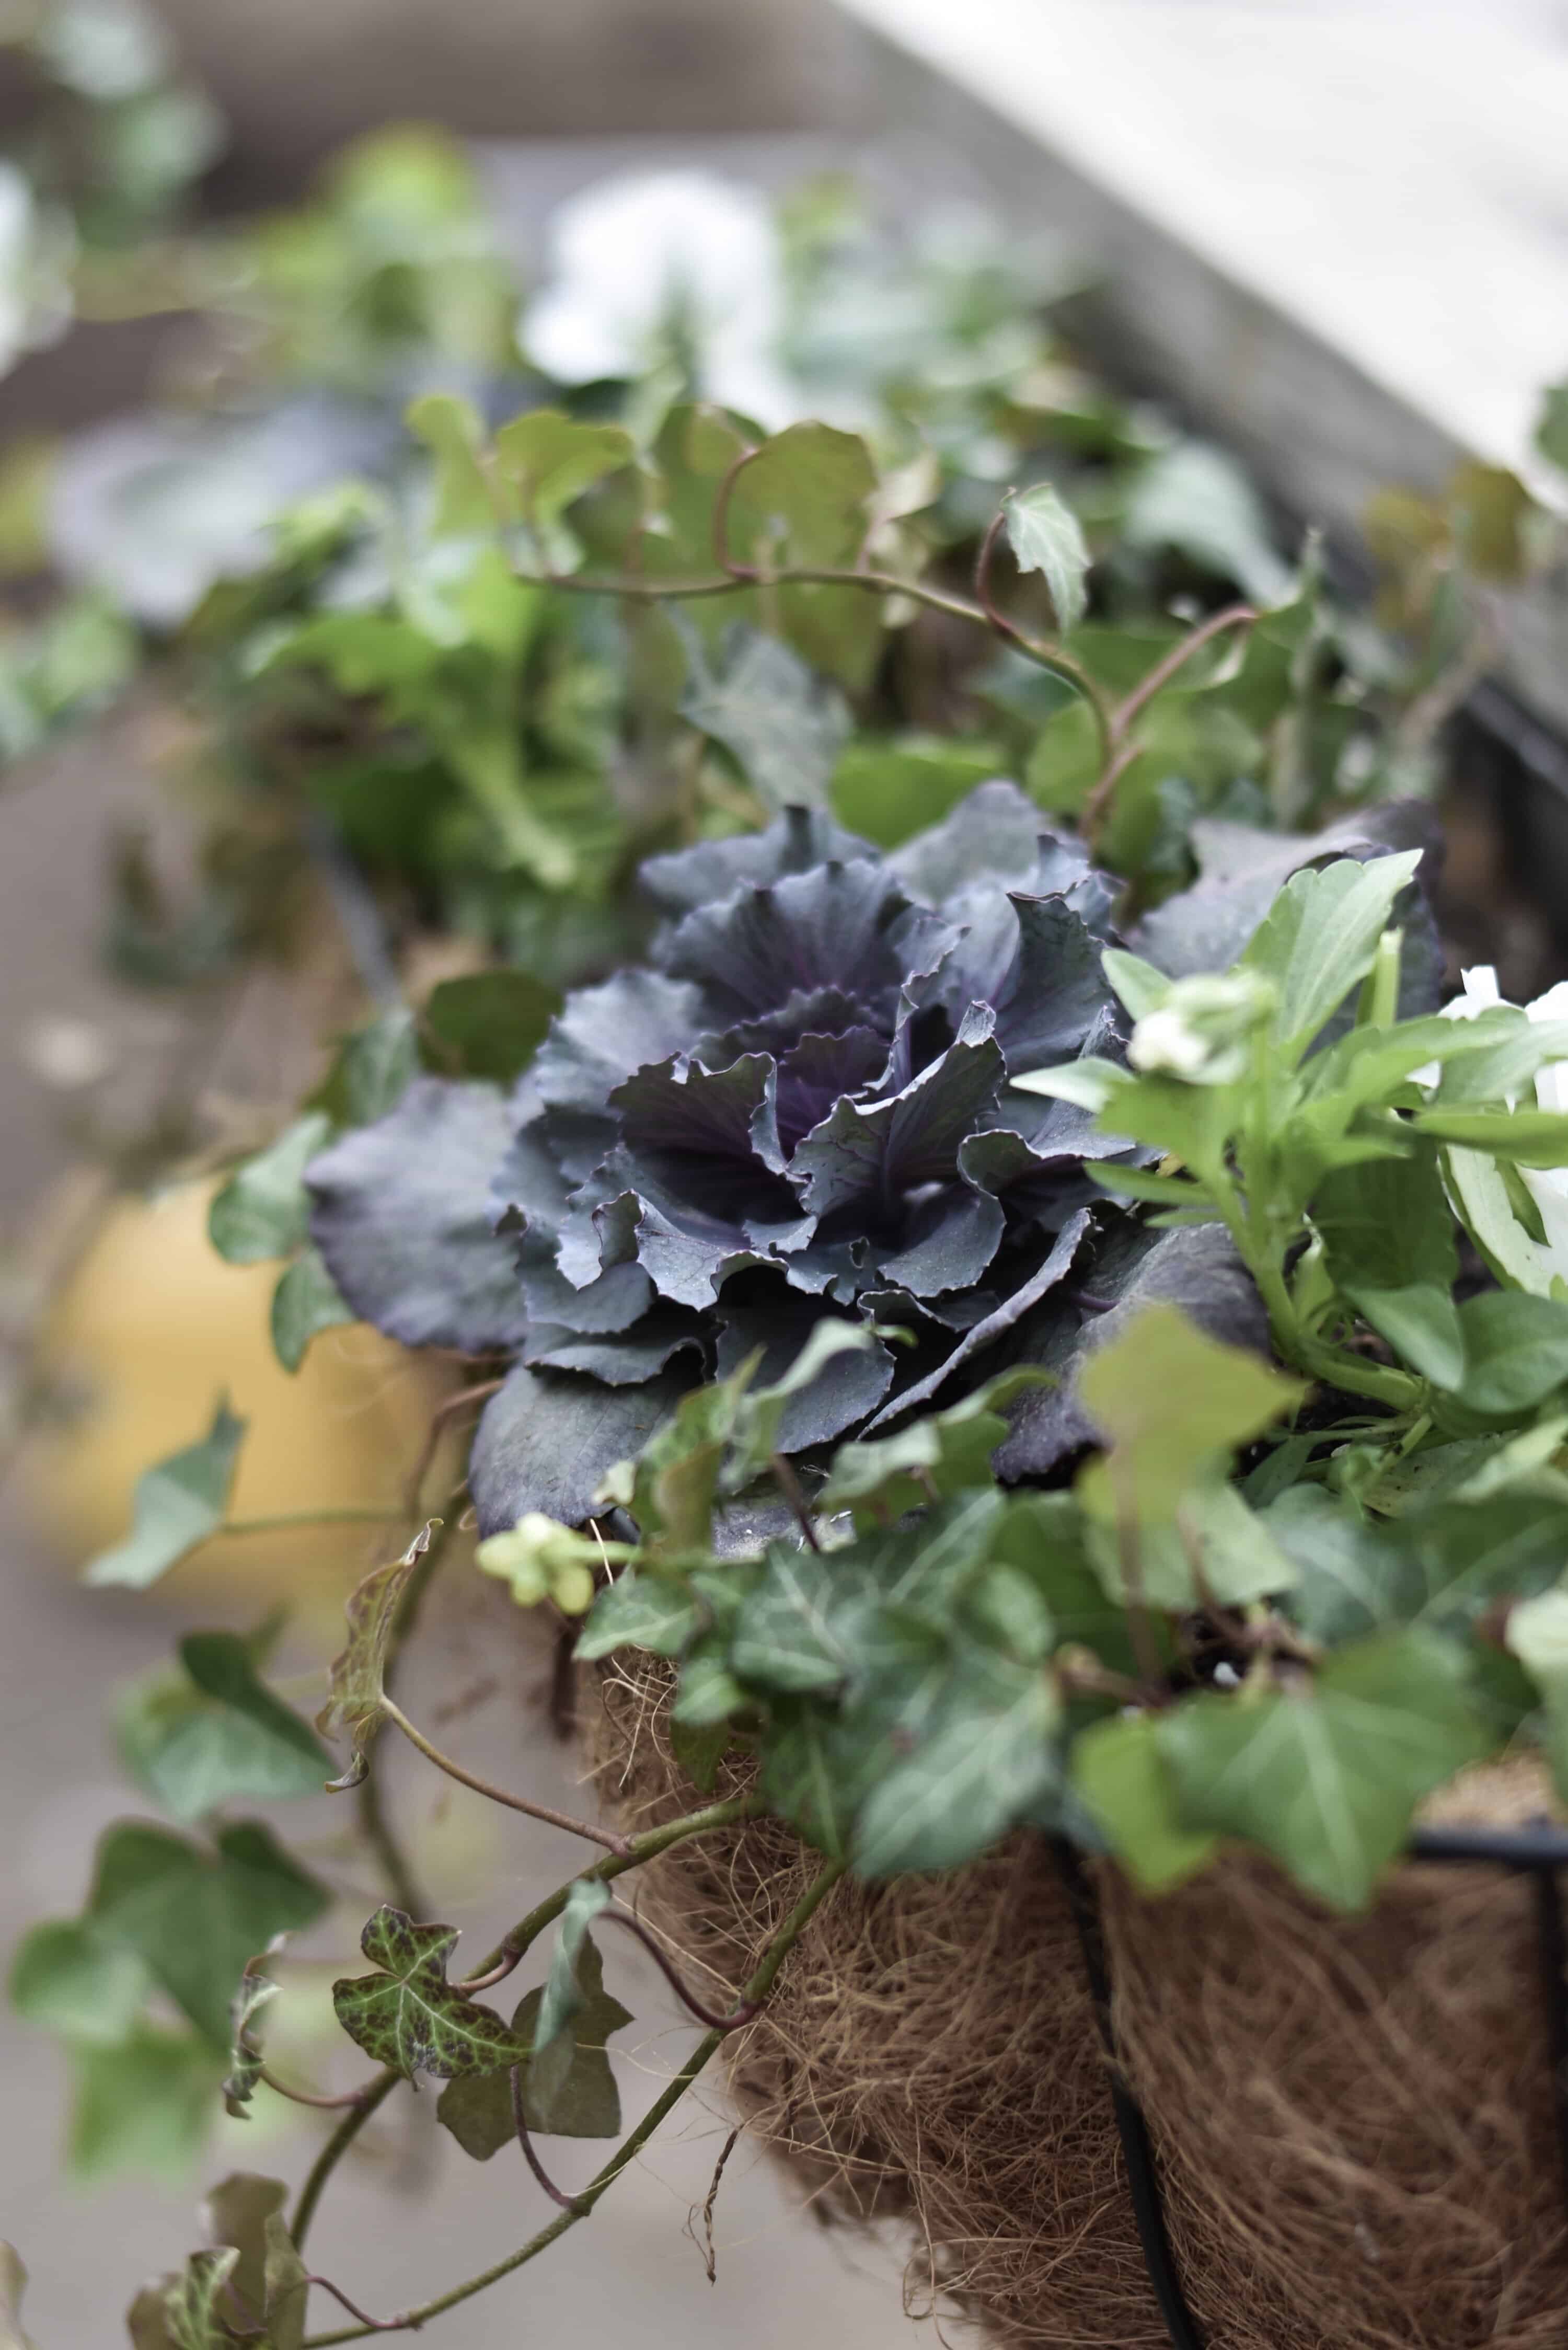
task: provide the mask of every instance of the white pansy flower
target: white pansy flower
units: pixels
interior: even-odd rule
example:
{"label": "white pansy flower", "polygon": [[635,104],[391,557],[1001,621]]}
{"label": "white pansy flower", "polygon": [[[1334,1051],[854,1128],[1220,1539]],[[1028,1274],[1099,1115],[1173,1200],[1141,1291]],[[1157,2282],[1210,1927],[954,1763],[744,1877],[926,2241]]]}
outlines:
{"label": "white pansy flower", "polygon": [[697,393],[774,430],[800,414],[800,401],[780,364],[785,307],[782,251],[771,208],[761,192],[702,172],[674,171],[616,178],[589,188],[557,209],[550,224],[547,280],[526,307],[519,337],[531,361],[559,382],[579,384],[607,378],[638,379],[675,359],[692,369]]}
{"label": "white pansy flower", "polygon": [[[1568,1167],[1517,1170],[1540,1219],[1544,1240],[1539,1242],[1514,1213],[1503,1175],[1491,1159],[1476,1151],[1453,1148],[1448,1154],[1451,1179],[1462,1211],[1478,1242],[1503,1272],[1524,1287],[1547,1295],[1556,1280],[1568,1280]],[[1468,1019],[1503,1003],[1493,967],[1480,966],[1461,973],[1462,993],[1442,1009],[1445,1018]],[[1536,1104],[1542,1110],[1568,1112],[1568,1060],[1543,1066],[1534,1078]],[[1522,1008],[1532,1023],[1568,1023],[1568,982],[1560,982]],[[1436,1082],[1436,1066],[1417,1073],[1418,1082]]]}
{"label": "white pansy flower", "polygon": [[1251,1035],[1274,1010],[1275,993],[1265,976],[1243,968],[1227,974],[1197,974],[1173,983],[1162,1000],[1136,1022],[1128,1047],[1128,1063],[1142,1073],[1168,1075],[1195,1085],[1226,1085],[1241,1079],[1249,1065]]}

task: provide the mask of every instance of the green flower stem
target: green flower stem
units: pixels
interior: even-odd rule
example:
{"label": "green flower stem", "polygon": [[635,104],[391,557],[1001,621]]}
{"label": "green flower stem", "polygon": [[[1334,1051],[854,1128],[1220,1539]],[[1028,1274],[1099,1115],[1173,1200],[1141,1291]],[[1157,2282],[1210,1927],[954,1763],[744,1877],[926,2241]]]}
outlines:
{"label": "green flower stem", "polygon": [[296,2249],[302,2248],[324,2190],[336,2166],[363,2126],[403,2077],[390,2067],[377,2077],[325,2142],[305,2182],[290,2224],[290,2234]]}
{"label": "green flower stem", "polygon": [[[758,1814],[763,1807],[761,1797],[754,1794],[723,1800],[628,1838],[625,1853],[613,1855],[585,1870],[573,1883],[588,1881],[607,1882],[694,1835],[733,1825]],[[475,1975],[457,1987],[469,1995],[511,1973],[539,1935],[563,1913],[572,1887],[569,1882],[535,1907],[493,1949]]]}
{"label": "green flower stem", "polygon": [[408,1514],[400,1503],[384,1508],[344,1507],[286,1513],[250,1519],[223,1521],[192,1548],[226,1536],[256,1534],[333,1523],[382,1525],[397,1523]]}
{"label": "green flower stem", "polygon": [[[714,2029],[706,2033],[634,2129],[575,2201],[574,2209],[563,2211],[514,2252],[452,2290],[401,2314],[400,2329],[415,2329],[525,2265],[586,2216],[629,2165],[701,2074],[729,2033]],[[843,1874],[846,1863],[835,1860],[824,1867],[780,1929],[742,1993],[742,2002],[759,2006],[767,1997],[784,1960],[826,1895]],[[361,2340],[373,2332],[388,2330],[362,2324],[309,2337],[304,2350],[330,2350],[330,2345]]]}
{"label": "green flower stem", "polygon": [[501,1805],[606,1846],[612,1855],[629,1857],[630,1846],[625,1836],[525,1797],[514,1794],[471,1771],[435,1747],[403,1713],[389,1695],[382,1694],[382,1711],[427,1760],[449,1777]]}

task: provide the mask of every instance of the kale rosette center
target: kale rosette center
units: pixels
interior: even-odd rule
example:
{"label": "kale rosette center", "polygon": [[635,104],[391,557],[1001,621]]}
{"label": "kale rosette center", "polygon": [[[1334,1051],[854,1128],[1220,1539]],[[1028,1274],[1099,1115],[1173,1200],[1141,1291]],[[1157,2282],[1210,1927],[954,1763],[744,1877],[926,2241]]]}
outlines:
{"label": "kale rosette center", "polygon": [[[791,1402],[780,1440],[797,1452],[865,1423],[896,1393],[924,1391],[999,1335],[1066,1269],[1094,1191],[1082,1162],[1105,1152],[1085,1110],[1015,1090],[1017,1074],[1123,1046],[1123,1017],[1100,964],[1113,886],[1009,784],[975,790],[947,820],[886,856],[816,811],[790,810],[766,831],[651,859],[643,879],[666,918],[646,963],[570,995],[510,1099],[490,1088],[421,1078],[389,1118],[335,1145],[310,1170],[317,1244],[354,1309],[405,1341],[514,1353],[530,1379],[520,1393],[541,1429],[575,1399],[618,1458],[623,1423],[693,1378],[726,1373],[760,1347],[766,1377],[784,1372],[824,1315],[905,1328],[915,1343],[841,1352]],[[483,1518],[542,1504],[526,1470],[508,1471],[506,1495]],[[493,1415],[475,1452],[480,1482],[504,1413]]]}

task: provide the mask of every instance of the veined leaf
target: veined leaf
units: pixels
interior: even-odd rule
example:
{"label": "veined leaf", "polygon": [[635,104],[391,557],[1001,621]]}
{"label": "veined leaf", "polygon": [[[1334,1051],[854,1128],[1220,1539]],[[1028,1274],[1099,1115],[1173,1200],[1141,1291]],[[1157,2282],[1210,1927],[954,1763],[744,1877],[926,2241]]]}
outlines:
{"label": "veined leaf", "polygon": [[[577,1968],[584,1997],[571,2027],[572,2055],[568,2069],[553,2095],[542,2096],[532,2063],[523,2072],[523,2104],[525,2125],[535,2134],[586,2137],[616,2137],[620,2132],[620,2100],[606,2051],[607,2036],[634,2021],[629,2012],[603,1989],[601,1958],[591,1939],[584,1939]],[[472,2159],[483,2161],[515,2139],[509,2071],[466,2076],[447,2084],[437,2103],[437,2116]],[[544,1989],[537,1985],[526,1994],[513,2015],[512,2029],[519,2039],[535,2040]]]}
{"label": "veined leaf", "polygon": [[1177,1811],[1171,1775],[1156,1742],[1157,1718],[1147,1713],[1112,1715],[1083,1730],[1072,1745],[1071,1777],[1075,1793],[1109,1839],[1116,1856],[1141,1890],[1155,1895],[1185,1881],[1206,1865],[1219,1844],[1213,1833],[1184,1828]]}
{"label": "veined leaf", "polygon": [[360,1939],[361,1952],[381,1971],[368,1976],[340,1979],[333,1986],[334,2009],[345,2031],[377,2063],[394,2068],[414,2082],[422,2072],[444,2079],[507,2067],[526,2058],[529,2044],[492,2011],[459,1991],[447,1981],[446,1965],[459,1939],[458,1929],[443,1924],[418,1924],[390,1905],[382,1905],[367,1923]]}
{"label": "veined leaf", "polygon": [[1080,1492],[1094,1515],[1115,1517],[1114,1494],[1124,1483],[1141,1523],[1172,1518],[1180,1501],[1218,1461],[1252,1439],[1303,1399],[1305,1388],[1274,1370],[1250,1350],[1213,1338],[1173,1305],[1149,1305],[1117,1337],[1091,1355],[1078,1377],[1084,1408],[1112,1445],[1114,1464],[1093,1463],[1079,1480]]}
{"label": "veined leaf", "polygon": [[1090,558],[1077,518],[1052,484],[1041,481],[1023,491],[1010,493],[1003,504],[1006,533],[1020,570],[1041,572],[1046,580],[1060,634],[1069,633],[1083,617],[1087,606],[1087,576]]}
{"label": "veined leaf", "polygon": [[1280,993],[1273,1032],[1283,1055],[1298,1059],[1367,970],[1399,894],[1411,882],[1420,862],[1420,851],[1411,850],[1363,862],[1343,858],[1323,868],[1297,871],[1281,890],[1247,946],[1242,961],[1273,980]]}
{"label": "veined leaf", "polygon": [[1371,1898],[1380,1875],[1401,1849],[1419,1800],[1483,1753],[1489,1742],[1469,1700],[1465,1657],[1459,1648],[1428,1633],[1408,1630],[1379,1635],[1332,1654],[1319,1669],[1310,1689],[1281,1690],[1254,1699],[1207,1693],[1181,1702],[1163,1718],[1155,1732],[1158,1752],[1178,1783],[1179,1815],[1189,1827],[1241,1836],[1272,1853],[1300,1884],[1335,1908],[1355,1909]]}
{"label": "veined leaf", "polygon": [[609,1905],[609,1891],[598,1878],[577,1879],[568,1894],[550,1968],[539,2006],[528,2066],[529,2085],[536,2100],[546,2109],[566,2094],[576,2052],[575,2030],[595,1988],[603,1988],[596,1955],[591,1971],[587,1963],[590,1923]]}
{"label": "veined leaf", "polygon": [[270,1306],[270,1330],[275,1351],[285,1370],[297,1372],[311,1340],[325,1329],[354,1322],[356,1314],[340,1294],[317,1249],[307,1245],[280,1276]]}
{"label": "veined leaf", "polygon": [[239,1165],[213,1198],[208,1215],[209,1237],[219,1254],[231,1263],[244,1264],[287,1255],[306,1239],[309,1204],[303,1182],[304,1168],[324,1145],[330,1129],[328,1118],[317,1110],[295,1121],[272,1144]]}
{"label": "veined leaf", "polygon": [[128,1766],[177,1820],[190,1824],[226,1801],[286,1798],[320,1792],[332,1760],[303,1720],[271,1693],[255,1671],[252,1643],[230,1633],[196,1633],[180,1643],[180,1671],[158,1673],[130,1688],[119,1711],[117,1726],[121,1754]]}

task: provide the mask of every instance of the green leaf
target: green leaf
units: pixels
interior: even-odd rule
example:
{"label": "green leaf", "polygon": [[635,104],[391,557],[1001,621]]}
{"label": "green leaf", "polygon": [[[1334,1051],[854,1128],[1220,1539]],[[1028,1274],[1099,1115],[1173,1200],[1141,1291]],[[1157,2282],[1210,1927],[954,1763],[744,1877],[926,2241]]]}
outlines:
{"label": "green leaf", "polygon": [[425,1004],[422,1019],[426,1062],[440,1074],[508,1085],[526,1068],[561,1004],[560,994],[522,971],[500,971],[481,972],[441,983],[431,993]]}
{"label": "green leaf", "polygon": [[280,2215],[289,2197],[284,2181],[247,2171],[227,2173],[204,2197],[202,2208],[202,2226],[209,2243],[217,2250],[231,2248],[239,2255],[232,2278],[234,2291],[244,2311],[259,2316],[265,2307],[265,2264],[269,2223]]}
{"label": "green leaf", "polygon": [[228,2286],[241,2257],[235,2248],[194,2252],[164,2298],[165,2323],[172,2350],[231,2350],[235,2337],[228,2320]]}
{"label": "green leaf", "polygon": [[1413,1112],[1408,1123],[1419,1135],[1487,1154],[1521,1167],[1552,1169],[1568,1164],[1568,1114],[1539,1109],[1508,1110],[1432,1108]]}
{"label": "green leaf", "polygon": [[1102,965],[1108,982],[1134,1022],[1160,1008],[1176,983],[1150,963],[1125,951],[1108,947],[1102,951]]}
{"label": "green leaf", "polygon": [[1334,1168],[1318,1187],[1312,1204],[1313,1220],[1324,1242],[1328,1271],[1337,1288],[1416,1371],[1447,1388],[1456,1387],[1463,1376],[1464,1345],[1452,1291],[1459,1269],[1453,1219],[1435,1160],[1426,1155]]}
{"label": "green leaf", "polygon": [[722,669],[710,667],[700,635],[688,625],[684,629],[690,674],[680,713],[732,754],[770,813],[794,805],[821,806],[852,723],[848,708],[838,688],[817,677],[791,648],[775,638],[734,623],[725,635]]}
{"label": "green leaf", "polygon": [[701,1793],[712,1795],[717,1784],[720,1766],[732,1743],[732,1734],[727,1722],[698,1727],[671,1721],[670,1742],[674,1758],[688,1781]]}
{"label": "green leaf", "polygon": [[389,1646],[403,1596],[417,1564],[427,1553],[435,1520],[427,1523],[400,1558],[371,1571],[353,1590],[345,1605],[349,1640],[330,1665],[328,1700],[317,1717],[317,1728],[329,1738],[348,1734],[351,1760],[339,1778],[327,1783],[335,1793],[358,1785],[368,1774],[369,1754],[383,1721],[384,1677]]}
{"label": "green leaf", "polygon": [[[530,409],[499,428],[494,438],[497,472],[514,488],[520,515],[557,562],[554,528],[567,507],[598,482],[637,461],[637,449],[629,433],[619,425],[579,421],[553,408]],[[568,562],[576,550],[566,549]]]}
{"label": "green leaf", "polygon": [[992,1482],[991,1458],[1008,1430],[1001,1410],[1021,1392],[1054,1383],[1052,1374],[1023,1366],[991,1380],[948,1409],[920,1418],[892,1437],[845,1443],[837,1449],[815,1505],[823,1514],[851,1509],[858,1523],[888,1523],[924,1503]]}
{"label": "green leaf", "polygon": [[280,2212],[272,2212],[265,2219],[264,2231],[264,2310],[269,2350],[303,2350],[310,2277]]}
{"label": "green leaf", "polygon": [[312,1245],[306,1247],[279,1277],[270,1306],[270,1334],[277,1359],[289,1373],[297,1372],[311,1340],[324,1329],[354,1322],[356,1315],[339,1292],[318,1251]]}
{"label": "green leaf", "polygon": [[1156,1895],[1187,1880],[1207,1864],[1218,1846],[1214,1834],[1184,1828],[1177,1812],[1170,1775],[1157,1742],[1157,1718],[1142,1712],[1110,1716],[1082,1731],[1072,1748],[1071,1778],[1075,1794],[1106,1836],[1119,1861],[1142,1891]]}
{"label": "green leaf", "polygon": [[1046,580],[1060,635],[1069,633],[1083,617],[1087,606],[1087,576],[1090,558],[1077,518],[1051,484],[1042,481],[1021,492],[1010,492],[1002,504],[1007,536],[1020,570],[1042,573]]}
{"label": "green leaf", "polygon": [[155,1980],[220,2053],[229,2050],[231,1997],[249,1959],[280,1932],[309,1925],[327,1907],[326,1890],[283,1851],[268,1829],[255,1822],[224,1827],[210,1850],[150,1824],[128,1823],[108,1830],[99,1844],[87,1918],[103,1936],[134,1951]]}
{"label": "green leaf", "polygon": [[1534,432],[1535,446],[1545,458],[1561,471],[1568,472],[1568,381],[1547,387],[1542,396],[1542,404]]}
{"label": "green leaf", "polygon": [[[584,2137],[618,2137],[621,2127],[618,2094],[605,2047],[608,2035],[634,2021],[629,2012],[602,1988],[602,1961],[592,1940],[583,1940],[578,1967],[585,1998],[571,2025],[571,2062],[555,2095],[544,2095],[531,2062],[523,2076],[523,2111],[527,2127],[535,2134]],[[509,2071],[466,2077],[448,2084],[439,2098],[436,2116],[473,2159],[483,2161],[515,2139]],[[525,1995],[513,2016],[512,2029],[519,2040],[535,2041],[544,1988],[538,1985]]]}
{"label": "green leaf", "polygon": [[579,1660],[593,1661],[624,1647],[635,1647],[665,1658],[680,1654],[701,1622],[701,1609],[682,1586],[649,1573],[626,1572],[600,1592],[576,1641],[574,1653]]}
{"label": "green leaf", "polygon": [[1019,1666],[987,1651],[958,1669],[931,1718],[915,1737],[914,1752],[878,1783],[861,1809],[853,1842],[857,1870],[866,1877],[952,1866],[987,1848],[1054,1786],[1060,1772],[1054,1740],[1060,1707],[1054,1684],[1044,1670]]}
{"label": "green leaf", "polygon": [[999,744],[939,736],[902,735],[889,740],[862,735],[846,743],[833,770],[828,795],[833,813],[846,827],[886,850],[898,847],[915,834],[940,823],[973,787],[1006,771],[1009,758]]}
{"label": "green leaf", "polygon": [[415,1924],[405,1912],[383,1904],[366,1924],[359,1941],[363,1955],[382,1971],[368,1976],[340,1979],[333,1986],[334,2009],[346,2033],[377,2063],[396,2069],[412,2082],[422,2072],[444,2079],[510,2066],[526,2057],[529,2046],[495,2013],[458,1991],[446,1980],[446,1965],[459,1939],[458,1929],[443,1924]]}
{"label": "green leaf", "polygon": [[1542,1699],[1544,1711],[1544,1743],[1559,1795],[1568,1789],[1568,1589],[1560,1584],[1532,1597],[1516,1602],[1509,1610],[1505,1639],[1509,1649],[1524,1667]]}
{"label": "green leaf", "polygon": [[1338,1646],[1390,1625],[1413,1622],[1431,1594],[1417,1557],[1384,1528],[1364,1517],[1348,1499],[1308,1483],[1283,1491],[1262,1514],[1268,1534],[1293,1562],[1299,1574],[1290,1599],[1291,1613],[1311,1638]]}
{"label": "green leaf", "polygon": [[0,2241],[0,2350],[36,2350],[36,2346],[22,2328],[21,2305],[27,2281],[27,2271],[13,2245]]}
{"label": "green leaf", "polygon": [[727,1722],[747,1704],[747,1694],[717,1649],[698,1647],[685,1658],[671,1718],[684,1728],[695,1730]]}
{"label": "green leaf", "polygon": [[292,1123],[268,1148],[241,1163],[213,1199],[207,1221],[212,1245],[229,1263],[246,1264],[288,1255],[306,1240],[309,1205],[303,1180],[304,1169],[323,1147],[330,1131],[330,1122],[322,1111],[314,1111]]}
{"label": "green leaf", "polygon": [[476,536],[494,533],[507,514],[483,461],[485,437],[483,421],[471,402],[450,394],[431,393],[412,400],[405,413],[409,430],[432,450],[436,462],[436,488],[433,529],[439,536]]}
{"label": "green leaf", "polygon": [[117,1712],[119,1751],[129,1769],[175,1819],[190,1824],[226,1801],[285,1799],[320,1792],[332,1767],[331,1758],[305,1721],[271,1693],[255,1672],[252,1643],[228,1632],[189,1635],[179,1646],[181,1671],[161,1671],[131,1686]]}
{"label": "green leaf", "polygon": [[[1123,1555],[1124,1529],[1092,1513],[1085,1531],[1087,1555],[1108,1596],[1126,1606],[1137,1599],[1175,1613],[1211,1603],[1235,1607],[1291,1588],[1296,1573],[1290,1555],[1272,1541],[1266,1523],[1227,1480],[1211,1473],[1194,1480],[1183,1495],[1172,1523],[1158,1518],[1137,1524],[1137,1584]],[[1115,1485],[1085,1471],[1079,1482],[1093,1502],[1115,1502]]]}
{"label": "green leaf", "polygon": [[574,2061],[576,2026],[596,1982],[602,1987],[597,1950],[591,1973],[587,1961],[592,1946],[588,1931],[592,1920],[610,1904],[608,1888],[596,1877],[574,1882],[562,1916],[556,1945],[542,1995],[528,2062],[529,2084],[535,2099],[547,2110],[565,2093]]}
{"label": "green leaf", "polygon": [[1083,1405],[1112,1448],[1112,1461],[1092,1463],[1078,1479],[1077,1492],[1091,1513],[1107,1520],[1116,1516],[1116,1498],[1125,1490],[1141,1523],[1171,1519],[1184,1496],[1220,1461],[1302,1402],[1307,1390],[1244,1348],[1213,1338],[1175,1306],[1155,1303],[1144,1308],[1116,1337],[1090,1354],[1078,1377]]}
{"label": "green leaf", "polygon": [[1363,861],[1341,858],[1323,868],[1297,871],[1279,893],[1245,949],[1242,962],[1273,980],[1280,993],[1273,1032],[1283,1056],[1296,1061],[1367,972],[1400,892],[1411,882],[1420,863],[1420,852],[1414,850]]}
{"label": "green leaf", "polygon": [[221,1526],[227,1509],[237,1458],[248,1423],[230,1413],[225,1399],[220,1400],[206,1436],[145,1471],[137,1482],[133,1503],[133,1530],[125,1541],[90,1561],[82,1579],[94,1587],[119,1586],[145,1589]]}
{"label": "green leaf", "polygon": [[120,2175],[185,2179],[213,2121],[225,2061],[202,2036],[140,2025],[117,2045],[73,2043],[70,2058],[74,2086],[67,2158],[70,2177],[84,2183]]}
{"label": "green leaf", "polygon": [[265,1950],[247,1960],[231,2005],[231,2040],[229,2071],[222,2086],[225,2109],[232,2117],[245,2117],[262,2074],[265,2060],[257,2032],[261,2015],[278,1994],[279,1985],[261,1970],[267,1958],[282,1946],[285,1938],[280,1936]]}
{"label": "green leaf", "polygon": [[1268,1850],[1303,1887],[1335,1908],[1355,1909],[1372,1898],[1379,1876],[1400,1851],[1420,1799],[1486,1752],[1487,1739],[1469,1700],[1464,1652],[1429,1633],[1409,1630],[1377,1635],[1331,1655],[1310,1687],[1241,1697],[1207,1693],[1181,1702],[1160,1721],[1156,1734],[1159,1752],[1177,1782],[1180,1815],[1189,1827],[1240,1836]]}
{"label": "green leaf", "polygon": [[1512,1417],[1546,1399],[1568,1379],[1568,1304],[1521,1292],[1495,1290],[1468,1299],[1459,1309],[1467,1360],[1459,1396],[1467,1408],[1487,1416]]}
{"label": "green leaf", "polygon": [[740,1492],[765,1472],[779,1445],[780,1430],[789,1401],[812,1385],[836,1358],[849,1354],[877,1354],[889,1333],[877,1326],[826,1317],[816,1323],[784,1378],[765,1388],[748,1387],[741,1393],[735,1409],[732,1451],[724,1480],[729,1490]]}
{"label": "green leaf", "polygon": [[116,2045],[124,2042],[137,2022],[151,1987],[151,1978],[134,1950],[105,1938],[86,1919],[47,1921],[33,1927],[17,1946],[7,1983],[11,2003],[21,2016],[67,2041]]}
{"label": "green leaf", "polygon": [[401,1004],[345,1039],[325,1080],[309,1100],[307,1107],[323,1111],[337,1128],[350,1128],[374,1124],[395,1108],[419,1070],[417,1031],[413,1014]]}

